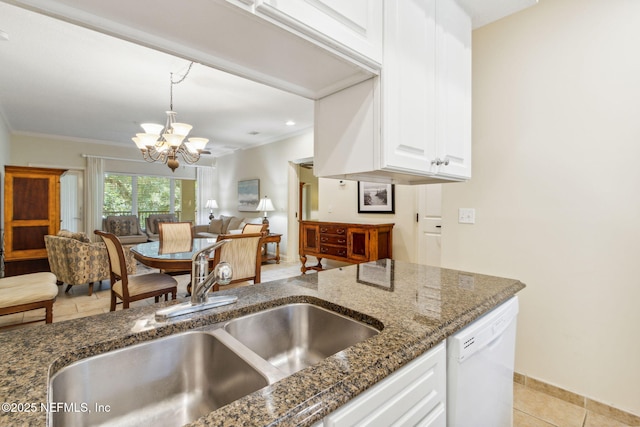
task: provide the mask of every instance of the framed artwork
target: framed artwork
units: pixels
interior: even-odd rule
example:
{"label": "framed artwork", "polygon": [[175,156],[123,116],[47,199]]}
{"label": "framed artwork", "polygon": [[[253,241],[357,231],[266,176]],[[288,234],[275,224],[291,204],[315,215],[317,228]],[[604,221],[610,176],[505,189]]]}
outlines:
{"label": "framed artwork", "polygon": [[259,203],[259,179],[250,180],[238,181],[238,211],[255,211]]}
{"label": "framed artwork", "polygon": [[358,213],[386,213],[391,214],[395,213],[395,200],[394,191],[395,189],[393,184],[389,184],[366,182],[358,181]]}

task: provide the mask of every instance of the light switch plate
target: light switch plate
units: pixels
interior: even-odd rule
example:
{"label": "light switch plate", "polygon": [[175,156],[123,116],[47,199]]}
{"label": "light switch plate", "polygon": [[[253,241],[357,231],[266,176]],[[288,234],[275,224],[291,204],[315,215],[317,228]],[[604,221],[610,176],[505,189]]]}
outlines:
{"label": "light switch plate", "polygon": [[459,208],[459,218],[458,222],[461,224],[474,224],[475,222],[475,209],[473,208]]}

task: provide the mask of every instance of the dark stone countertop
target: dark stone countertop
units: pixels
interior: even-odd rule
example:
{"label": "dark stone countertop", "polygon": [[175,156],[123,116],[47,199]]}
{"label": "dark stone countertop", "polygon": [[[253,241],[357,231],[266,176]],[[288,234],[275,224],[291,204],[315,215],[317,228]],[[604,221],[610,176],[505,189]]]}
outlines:
{"label": "dark stone countertop", "polygon": [[[194,422],[191,426],[222,426],[311,425],[474,320],[508,299],[525,286],[517,280],[501,278],[418,265],[404,262],[386,260],[330,270],[304,276],[222,291],[240,297],[236,304],[204,311],[188,319],[133,333],[132,328],[150,317],[158,306],[141,307],[47,325],[41,325],[0,333],[0,364],[4,373],[0,381],[0,395],[5,403],[39,404],[47,402],[47,387],[49,375],[72,362],[89,356],[151,339],[216,323],[263,309],[291,302],[309,302],[352,316],[375,319],[384,326],[379,334],[286,378],[225,406]],[[46,425],[46,412],[4,412],[4,406],[0,416],[0,425]]]}

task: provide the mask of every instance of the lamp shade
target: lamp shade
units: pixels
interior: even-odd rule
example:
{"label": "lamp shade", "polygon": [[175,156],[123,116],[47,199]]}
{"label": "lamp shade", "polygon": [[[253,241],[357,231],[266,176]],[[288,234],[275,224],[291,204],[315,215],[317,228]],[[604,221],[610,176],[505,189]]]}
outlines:
{"label": "lamp shade", "polygon": [[261,199],[256,209],[256,211],[262,211],[266,212],[275,210],[274,206],[271,200],[266,196],[262,199]]}
{"label": "lamp shade", "polygon": [[213,209],[217,209],[218,207],[216,200],[212,199],[208,199],[206,203],[206,208]]}

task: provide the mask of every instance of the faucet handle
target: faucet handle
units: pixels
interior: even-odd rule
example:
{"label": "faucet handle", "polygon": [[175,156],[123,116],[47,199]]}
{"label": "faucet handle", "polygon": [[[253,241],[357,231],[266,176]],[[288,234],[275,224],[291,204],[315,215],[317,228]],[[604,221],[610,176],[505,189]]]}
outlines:
{"label": "faucet handle", "polygon": [[214,275],[218,284],[221,285],[227,285],[232,281],[233,271],[231,266],[228,262],[222,261],[215,266],[214,271]]}

